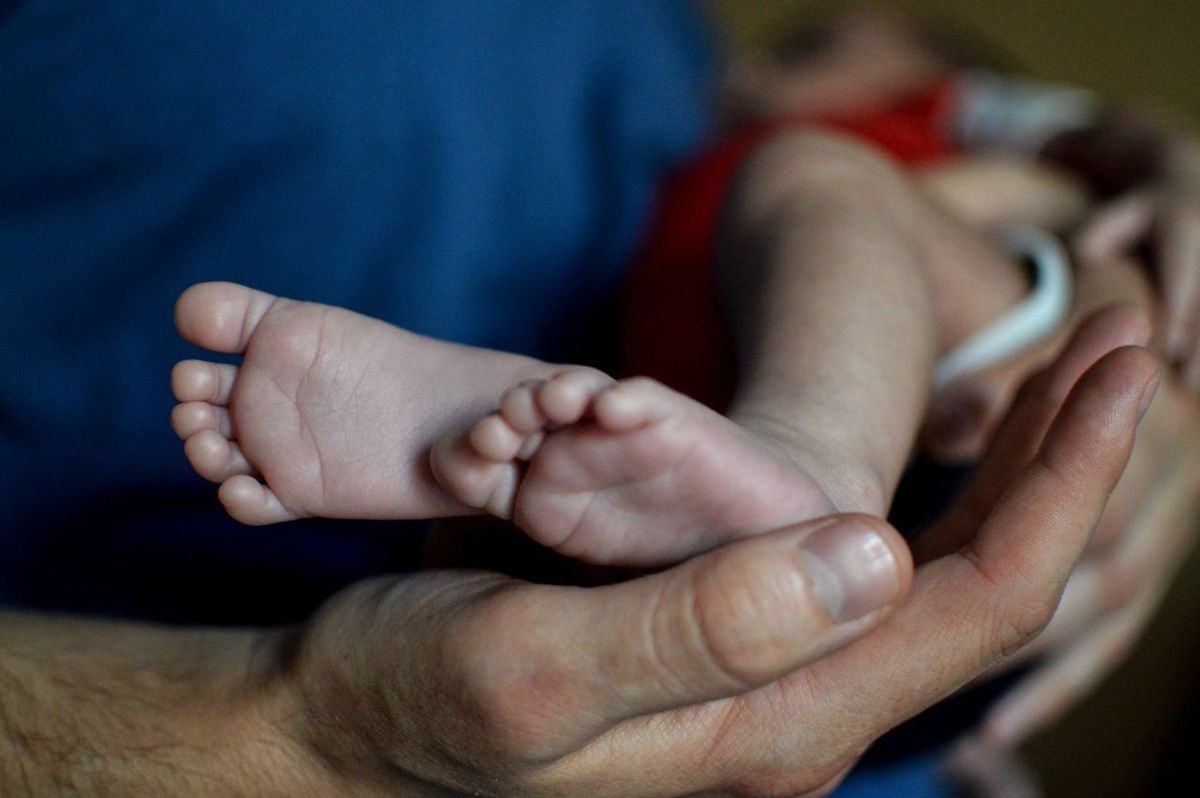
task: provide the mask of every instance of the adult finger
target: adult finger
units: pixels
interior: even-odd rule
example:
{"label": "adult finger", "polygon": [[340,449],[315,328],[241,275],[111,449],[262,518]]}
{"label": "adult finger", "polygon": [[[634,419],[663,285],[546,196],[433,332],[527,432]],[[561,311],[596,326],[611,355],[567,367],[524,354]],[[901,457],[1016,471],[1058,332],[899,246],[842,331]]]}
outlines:
{"label": "adult finger", "polygon": [[1168,431],[1161,428],[1161,407],[1169,386],[1162,384],[1138,431],[1137,439],[1127,467],[1112,495],[1089,545],[1088,560],[1106,559],[1117,549],[1127,544],[1127,534],[1135,528],[1133,520],[1154,493],[1176,458],[1173,452],[1174,439],[1162,440],[1165,434],[1177,439],[1177,431]]}
{"label": "adult finger", "polygon": [[1148,323],[1140,312],[1128,306],[1118,306],[1097,312],[1082,323],[1053,363],[1026,381],[995,435],[987,456],[980,465],[956,506],[945,519],[920,537],[914,545],[914,555],[918,561],[925,561],[957,550],[971,537],[991,511],[998,498],[1008,487],[1013,476],[1032,459],[1065,399],[1082,374],[1106,354],[1121,346],[1144,341],[1148,334]]}
{"label": "adult finger", "polygon": [[[990,442],[997,426],[1004,417],[1017,390],[1033,372],[1054,359],[1071,338],[1071,333],[1083,321],[1101,309],[1112,305],[1127,304],[1147,310],[1153,306],[1153,294],[1141,267],[1129,259],[1111,258],[1091,261],[1078,257],[1077,264],[1075,305],[1070,323],[1039,346],[1014,360],[966,377],[946,387],[933,401],[920,440],[922,451],[933,459],[943,462],[977,461]],[[1145,336],[1149,337],[1149,326],[1145,326]]]}
{"label": "adult finger", "polygon": [[1107,619],[1074,644],[1055,655],[997,702],[989,711],[982,723],[980,735],[987,744],[999,747],[1013,747],[1031,735],[1055,722],[1094,690],[1097,684],[1122,661],[1137,641],[1162,592],[1148,590],[1133,604]]}
{"label": "adult finger", "polygon": [[[961,549],[920,568],[908,601],[885,626],[845,652],[846,658],[872,644],[887,645],[887,635],[897,635],[891,647],[902,651],[922,668],[897,664],[885,678],[907,681],[910,712],[918,711],[1028,644],[1050,620],[1072,568],[1079,558],[1128,457],[1139,413],[1157,383],[1157,364],[1147,351],[1127,346],[1105,356],[1086,373],[1064,403],[1032,461],[1019,469]],[[969,514],[942,523],[962,523]]]}
{"label": "adult finger", "polygon": [[1070,639],[1105,615],[1122,610],[1148,589],[1161,590],[1167,585],[1195,542],[1194,525],[1200,499],[1197,463],[1190,451],[1167,463],[1131,518],[1123,535],[1099,557],[1088,556],[1072,576],[1058,613],[1042,637],[1050,647]]}
{"label": "adult finger", "polygon": [[528,759],[551,758],[575,749],[623,719],[743,693],[768,683],[844,645],[879,623],[906,593],[911,577],[911,561],[901,537],[883,521],[869,516],[845,515],[815,520],[775,533],[735,543],[665,571],[613,586],[585,590],[531,585],[498,592],[447,630],[444,645],[454,652],[474,715],[487,718],[485,726],[504,730],[510,753]]}
{"label": "adult finger", "polygon": [[[1118,664],[1140,634],[1194,541],[1194,518],[1200,501],[1197,465],[1190,449],[1167,466],[1130,522],[1130,529],[1109,557],[1074,573],[1057,615],[1031,650],[1046,648],[1061,650],[1048,665],[1038,669],[1026,684],[1000,702],[990,714],[984,730],[993,743],[1014,743],[1054,720],[1085,695],[1097,681]],[[1090,629],[1076,641],[1081,629]]]}
{"label": "adult finger", "polygon": [[1072,249],[1084,260],[1105,260],[1126,254],[1149,235],[1157,214],[1159,205],[1154,193],[1143,191],[1129,194],[1114,201],[1094,212],[1073,238]]}
{"label": "adult finger", "polygon": [[[1054,420],[1035,455],[1001,495],[983,481],[990,476],[998,483],[1004,478],[999,468],[1022,461],[1026,442],[1017,431],[1010,437],[1016,454],[1003,450],[1009,439],[998,439],[968,497],[976,512],[992,503],[989,514],[980,521],[979,533],[969,540],[962,555],[995,585],[1010,581],[1037,586],[1055,585],[1057,592],[1082,552],[1127,461],[1133,442],[1133,431],[1155,392],[1159,374],[1156,360],[1145,350],[1128,346],[1109,353],[1084,375]],[[1030,401],[1029,424],[1038,427],[1043,406],[1054,402]],[[1053,398],[1058,377],[1052,372],[1047,378],[1047,393]]]}
{"label": "adult finger", "polygon": [[[1194,520],[1200,507],[1200,455],[1194,437],[1196,411],[1190,398],[1170,382],[1167,374],[1138,432],[1134,456],[1142,449],[1143,462],[1152,463],[1135,507],[1123,517],[1118,535],[1111,535],[1107,545],[1097,548],[1095,538],[1101,534],[1113,510],[1114,493],[1082,561],[1072,573],[1051,622],[1036,640],[997,666],[988,675],[998,675],[1027,660],[1080,644],[1091,631],[1150,591],[1163,591],[1194,542]],[[1127,487],[1133,465],[1132,457],[1116,491]],[[1161,440],[1163,431],[1174,436],[1169,440]]]}
{"label": "adult finger", "polygon": [[[1159,279],[1166,313],[1166,348],[1168,356],[1175,362],[1194,358],[1200,310],[1200,202],[1186,200],[1165,210],[1160,225]],[[1196,391],[1200,386],[1189,379],[1189,386]]]}
{"label": "adult finger", "polygon": [[[945,537],[964,539],[961,548],[921,569],[909,601],[887,628],[907,623],[910,611],[917,614],[925,604],[924,622],[947,615],[943,633],[959,643],[961,655],[974,650],[985,668],[1013,654],[1040,632],[1054,613],[1067,578],[1079,558],[1129,455],[1137,419],[1157,384],[1157,366],[1152,356],[1143,350],[1127,346],[1105,356],[1085,374],[1066,399],[1032,459],[1006,480],[1004,470],[1013,459],[1009,446],[1024,447],[1028,440],[1004,440],[1016,424],[1042,425],[1041,414],[1055,403],[1058,379],[1074,370],[1069,361],[1079,353],[1067,352],[1019,401],[981,468],[974,499],[965,496],[961,509],[941,522],[949,526],[968,524],[978,531],[973,536],[958,528]],[[937,604],[954,595],[955,611],[939,610]],[[1044,400],[1034,396],[1039,385],[1048,394]],[[946,667],[953,667],[954,658],[945,658]],[[984,480],[1003,481],[1001,488]]]}
{"label": "adult finger", "polygon": [[[1154,509],[1169,501],[1195,497],[1200,483],[1200,408],[1172,371],[1167,371],[1143,422],[1139,427],[1137,441],[1128,466],[1093,537],[1089,558],[1107,558],[1111,550],[1125,545],[1122,541],[1127,531],[1156,539],[1162,539],[1165,531],[1177,525],[1176,519]],[[1148,524],[1141,520],[1146,517],[1157,517],[1158,521]]]}

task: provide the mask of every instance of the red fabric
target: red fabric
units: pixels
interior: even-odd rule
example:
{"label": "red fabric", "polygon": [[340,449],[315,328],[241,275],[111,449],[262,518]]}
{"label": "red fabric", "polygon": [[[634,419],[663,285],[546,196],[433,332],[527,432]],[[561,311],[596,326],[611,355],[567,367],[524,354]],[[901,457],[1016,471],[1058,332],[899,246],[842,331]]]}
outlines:
{"label": "red fabric", "polygon": [[941,124],[952,98],[952,81],[944,80],[904,102],[881,112],[837,118],[780,120],[746,129],[723,141],[667,183],[662,192],[655,223],[625,289],[622,373],[648,375],[713,407],[723,409],[731,399],[736,380],[736,361],[732,340],[717,300],[713,277],[715,236],[722,204],[741,165],[756,148],[781,131],[800,126],[814,126],[839,131],[871,143],[908,166],[935,162],[956,153]]}

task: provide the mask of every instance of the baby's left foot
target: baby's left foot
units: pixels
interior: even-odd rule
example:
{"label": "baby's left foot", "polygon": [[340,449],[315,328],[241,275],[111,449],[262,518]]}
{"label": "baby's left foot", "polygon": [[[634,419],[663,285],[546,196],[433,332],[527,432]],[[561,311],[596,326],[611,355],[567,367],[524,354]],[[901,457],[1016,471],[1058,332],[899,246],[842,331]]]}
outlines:
{"label": "baby's left foot", "polygon": [[837,511],[826,490],[766,438],[741,427],[691,399],[646,377],[615,382],[591,370],[567,370],[552,378],[521,384],[504,395],[500,409],[480,419],[467,433],[447,436],[436,444],[431,457],[434,473],[442,487],[463,503],[512,520],[536,540],[569,556],[596,562],[650,566],[674,561],[728,541]]}

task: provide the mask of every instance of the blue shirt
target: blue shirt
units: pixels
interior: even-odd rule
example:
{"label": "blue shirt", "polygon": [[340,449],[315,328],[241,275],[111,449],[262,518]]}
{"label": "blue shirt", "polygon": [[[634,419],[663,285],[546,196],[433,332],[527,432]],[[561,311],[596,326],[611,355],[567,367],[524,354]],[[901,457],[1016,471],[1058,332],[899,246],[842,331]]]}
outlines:
{"label": "blue shirt", "polygon": [[192,282],[225,278],[284,295],[345,306],[431,336],[557,359],[575,357],[585,323],[616,287],[648,212],[654,182],[697,145],[707,130],[713,50],[693,4],[663,1],[445,2],[441,0],[333,4],[311,0],[194,3],[187,0],[29,0],[0,5],[0,402],[0,601],[195,620],[256,621],[301,615],[337,584],[394,566],[404,552],[394,524],[311,524],[252,530],[223,520],[212,488],[191,473],[168,426],[170,366],[195,352],[174,335],[171,312],[175,297]]}

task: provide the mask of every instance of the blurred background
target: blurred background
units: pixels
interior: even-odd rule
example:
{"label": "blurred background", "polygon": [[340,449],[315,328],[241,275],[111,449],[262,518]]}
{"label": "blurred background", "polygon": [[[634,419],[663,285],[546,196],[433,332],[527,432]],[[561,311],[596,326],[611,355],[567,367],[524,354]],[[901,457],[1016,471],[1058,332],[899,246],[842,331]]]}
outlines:
{"label": "blurred background", "polygon": [[[1049,796],[1145,796],[1195,794],[1199,788],[1193,739],[1200,739],[1200,557],[1193,552],[1136,652],[1084,704],[1025,746],[1025,753]],[[914,12],[947,33],[956,34],[1036,77],[1081,85],[1110,98],[1177,114],[1200,130],[1200,77],[1196,50],[1200,32],[1200,2],[1130,2],[1126,0],[1003,0],[965,3],[948,0],[912,0],[890,4]],[[830,10],[854,5],[810,0],[717,0],[718,22],[735,48],[770,42],[799,30]]]}
{"label": "blurred background", "polygon": [[[1032,75],[1082,85],[1113,97],[1173,110],[1196,122],[1200,119],[1200,78],[1196,45],[1200,34],[1200,4],[1191,0],[1158,0],[1149,3],[1126,0],[982,0],[973,3],[950,0],[904,0],[873,5],[906,9],[943,28],[965,34],[1007,56]],[[824,0],[716,0],[719,19],[734,46],[772,40],[835,8],[854,7],[855,3]]]}

